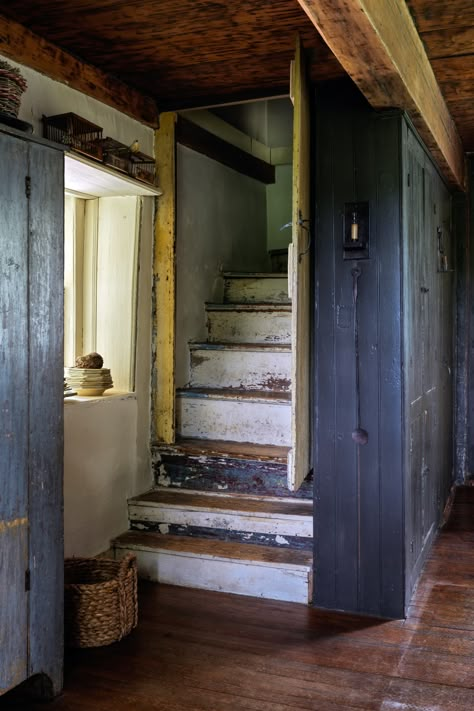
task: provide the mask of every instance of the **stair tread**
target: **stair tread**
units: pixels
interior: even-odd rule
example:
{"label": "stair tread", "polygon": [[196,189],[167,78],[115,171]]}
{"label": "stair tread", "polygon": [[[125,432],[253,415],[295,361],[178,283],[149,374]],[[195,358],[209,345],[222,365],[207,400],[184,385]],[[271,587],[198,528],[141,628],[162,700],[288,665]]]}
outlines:
{"label": "stair tread", "polygon": [[282,391],[245,390],[238,388],[212,388],[188,387],[176,389],[177,396],[186,396],[199,398],[218,399],[227,399],[255,401],[262,401],[278,403],[282,402],[286,404],[291,402],[291,393]]}
{"label": "stair tread", "polygon": [[182,454],[192,456],[199,456],[218,457],[240,459],[246,459],[258,461],[270,461],[285,464],[287,463],[288,453],[290,448],[283,446],[248,443],[242,443],[233,441],[191,438],[178,438],[175,444],[162,445],[157,444],[161,451],[172,454]]}
{"label": "stair tread", "polygon": [[236,351],[269,352],[291,352],[291,344],[275,342],[265,343],[242,343],[214,342],[209,342],[190,342],[189,345],[190,350],[223,350]]}
{"label": "stair tread", "polygon": [[236,278],[249,278],[264,279],[266,278],[270,279],[274,278],[283,279],[287,280],[287,274],[280,272],[224,272],[223,277],[227,279]]}
{"label": "stair tread", "polygon": [[213,303],[207,302],[205,306],[207,311],[220,311],[255,312],[278,312],[291,313],[291,301],[286,302],[252,302],[230,303]]}
{"label": "stair tread", "polygon": [[313,559],[312,552],[292,549],[285,549],[249,543],[243,544],[234,542],[183,536],[162,535],[154,532],[145,532],[129,531],[114,539],[113,545],[122,548],[133,548],[152,551],[164,551],[205,557],[249,561],[259,564],[290,568],[311,568]]}
{"label": "stair tread", "polygon": [[246,496],[241,494],[234,495],[215,493],[206,493],[189,490],[185,491],[165,489],[161,488],[152,490],[130,500],[131,502],[148,504],[167,505],[183,509],[212,510],[227,512],[233,512],[255,514],[259,514],[270,517],[297,517],[312,518],[312,502],[303,500],[293,500],[284,499]]}

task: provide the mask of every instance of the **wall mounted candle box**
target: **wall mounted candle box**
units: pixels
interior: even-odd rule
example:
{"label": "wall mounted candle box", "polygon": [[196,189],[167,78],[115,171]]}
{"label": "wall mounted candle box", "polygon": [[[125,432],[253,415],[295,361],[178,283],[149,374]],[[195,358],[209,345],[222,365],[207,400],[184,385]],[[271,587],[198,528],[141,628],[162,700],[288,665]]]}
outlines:
{"label": "wall mounted candle box", "polygon": [[43,116],[43,136],[50,140],[67,146],[73,150],[95,159],[102,160],[103,153],[102,144],[102,128],[73,113],[67,113],[48,117]]}

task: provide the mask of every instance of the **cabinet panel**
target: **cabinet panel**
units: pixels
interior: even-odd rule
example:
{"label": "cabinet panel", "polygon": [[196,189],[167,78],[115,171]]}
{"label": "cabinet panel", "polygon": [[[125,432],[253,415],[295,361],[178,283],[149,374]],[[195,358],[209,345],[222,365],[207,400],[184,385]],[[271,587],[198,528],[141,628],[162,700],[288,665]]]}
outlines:
{"label": "cabinet panel", "polygon": [[62,685],[63,575],[63,294],[63,228],[64,222],[63,153],[41,145],[31,144],[29,148],[29,173],[31,181],[29,207],[29,238],[30,248],[29,293],[30,297],[29,318],[30,335],[29,352],[30,385],[29,394],[29,445],[30,463],[29,496],[34,505],[30,505],[30,560],[31,578],[29,660],[28,676],[40,673],[46,674],[52,684],[52,694],[58,693]]}
{"label": "cabinet panel", "polygon": [[29,381],[28,358],[28,287],[27,201],[25,187],[25,178],[27,174],[27,145],[0,133],[0,151],[3,166],[8,168],[8,175],[0,179],[0,394],[0,587],[2,597],[0,607],[0,693],[26,677],[27,659],[27,594],[25,590],[25,572],[28,566],[28,393]]}

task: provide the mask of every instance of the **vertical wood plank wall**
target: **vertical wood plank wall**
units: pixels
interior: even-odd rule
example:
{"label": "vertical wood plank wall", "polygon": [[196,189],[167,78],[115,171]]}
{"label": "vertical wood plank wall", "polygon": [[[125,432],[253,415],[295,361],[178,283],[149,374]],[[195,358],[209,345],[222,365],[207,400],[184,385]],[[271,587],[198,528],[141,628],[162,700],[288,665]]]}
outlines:
{"label": "vertical wood plank wall", "polygon": [[62,152],[32,143],[29,147],[29,174],[31,178],[29,249],[29,367],[30,377],[29,400],[29,517],[30,531],[29,552],[31,577],[29,624],[29,662],[28,675],[45,674],[49,681],[48,693],[57,695],[62,687],[63,645],[63,420],[63,299],[64,193],[63,181],[64,169]]}
{"label": "vertical wood plank wall", "polygon": [[[316,369],[315,398],[316,407],[315,526],[315,604],[322,607],[396,617],[403,614],[403,511],[400,361],[401,357],[400,292],[401,281],[400,264],[399,116],[378,120],[362,100],[342,90],[338,95],[321,93],[316,99],[316,192],[317,238],[315,254],[316,284]],[[367,200],[370,204],[370,259],[357,262],[362,271],[358,292],[361,406],[361,424],[369,433],[368,445],[357,447],[350,435],[356,426],[354,316],[351,270],[355,262],[343,260],[343,203]]]}
{"label": "vertical wood plank wall", "polygon": [[[454,303],[454,277],[455,259],[452,242],[451,211],[451,197],[417,137],[407,123],[403,123],[404,167],[402,177],[404,185],[404,213],[405,217],[403,247],[404,297],[405,429],[405,449],[406,597],[408,602],[438,526],[454,475],[453,408],[453,375],[454,371],[453,344],[455,316]],[[441,245],[447,259],[446,271],[441,271],[438,251],[439,239],[437,230],[441,230]]]}
{"label": "vertical wood plank wall", "polygon": [[0,222],[0,399],[1,405],[0,434],[0,588],[2,595],[0,607],[0,694],[24,680],[27,670],[28,596],[25,590],[25,571],[28,565],[28,403],[24,394],[28,389],[28,216],[25,180],[27,173],[27,144],[0,133],[0,150],[4,167],[8,165],[8,178],[4,175],[0,183],[0,203],[2,207],[2,218]]}
{"label": "vertical wood plank wall", "polygon": [[[442,223],[447,250],[450,243],[450,199],[439,177],[402,115],[395,112],[376,115],[359,96],[344,85],[339,92],[322,88],[316,96],[315,189],[316,202],[315,291],[315,557],[314,603],[318,606],[389,617],[402,617],[416,577],[440,518],[452,476],[452,326],[453,322],[452,273],[437,273],[437,225]],[[356,425],[354,318],[351,269],[356,262],[343,260],[343,203],[366,200],[370,207],[370,258],[357,262],[362,271],[358,291],[361,409],[361,426],[369,432],[368,445],[358,447],[350,436]],[[416,147],[422,151],[423,167],[413,163],[412,192],[406,195],[407,164]],[[412,393],[423,392],[433,401],[425,408]],[[420,418],[409,415],[411,401],[420,411]],[[438,213],[427,218],[436,201]],[[450,255],[449,269],[455,267]]]}

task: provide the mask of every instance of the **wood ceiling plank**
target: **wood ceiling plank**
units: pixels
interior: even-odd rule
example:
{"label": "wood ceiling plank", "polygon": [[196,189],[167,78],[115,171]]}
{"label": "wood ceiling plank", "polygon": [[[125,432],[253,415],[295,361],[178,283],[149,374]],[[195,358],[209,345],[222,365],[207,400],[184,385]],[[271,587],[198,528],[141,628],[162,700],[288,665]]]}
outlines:
{"label": "wood ceiling plank", "polygon": [[37,34],[94,66],[100,67],[146,95],[153,95],[160,107],[196,106],[195,98],[208,97],[227,101],[229,96],[266,95],[276,95],[284,84],[287,93],[290,60],[293,56],[295,35],[299,32],[306,50],[311,54],[311,78],[326,79],[344,76],[344,71],[325,44],[309,19],[295,0],[274,0],[270,3],[263,3],[259,0],[242,0],[238,3],[203,0],[146,0],[131,3],[127,0],[62,0],[0,0],[0,12],[25,25]]}
{"label": "wood ceiling plank", "polygon": [[439,83],[447,102],[467,99],[474,100],[474,54],[469,56],[438,59],[431,62]]}
{"label": "wood ceiling plank", "polygon": [[434,30],[420,34],[430,60],[441,58],[474,54],[474,25],[466,27],[455,27],[448,29]]}
{"label": "wood ceiling plank", "polygon": [[456,27],[466,27],[474,25],[474,3],[470,0],[446,0],[442,3],[441,0],[407,0],[407,4],[415,22],[416,27],[420,33],[441,29],[452,29]]}
{"label": "wood ceiling plank", "polygon": [[455,124],[449,112],[419,36],[404,0],[385,0],[383,4],[378,0],[298,0],[334,54],[373,107],[380,108],[397,107],[406,110],[444,175],[450,184],[465,189],[464,159],[462,143]]}
{"label": "wood ceiling plank", "polygon": [[96,68],[84,63],[33,33],[21,25],[0,15],[0,54],[14,60],[84,93],[120,111],[145,124],[155,127],[159,125],[158,110],[154,100],[125,85],[124,83]]}

